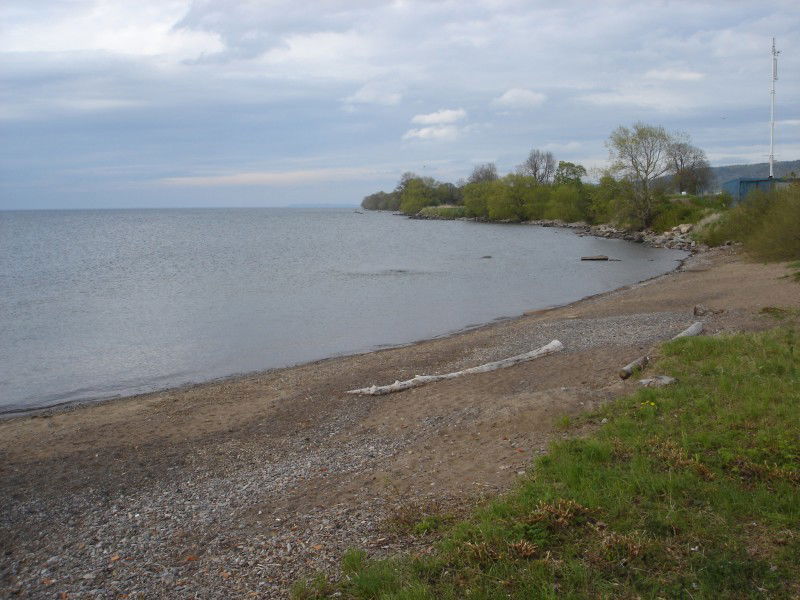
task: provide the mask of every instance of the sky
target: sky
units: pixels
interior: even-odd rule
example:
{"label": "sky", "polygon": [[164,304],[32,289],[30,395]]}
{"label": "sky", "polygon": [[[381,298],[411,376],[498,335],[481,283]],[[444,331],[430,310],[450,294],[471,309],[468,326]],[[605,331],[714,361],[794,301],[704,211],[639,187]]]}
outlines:
{"label": "sky", "polygon": [[495,162],[501,174],[513,170],[533,148],[551,151],[556,157],[599,170],[609,162],[605,141],[615,127],[640,121],[687,133],[715,165],[766,162],[769,152],[769,99],[772,35],[781,51],[776,88],[776,160],[800,159],[800,5],[795,1],[577,1],[467,0],[443,1],[296,0],[4,0],[0,6],[0,209],[246,206],[359,203],[365,194],[393,188],[404,171],[453,182],[466,177],[477,163]]}

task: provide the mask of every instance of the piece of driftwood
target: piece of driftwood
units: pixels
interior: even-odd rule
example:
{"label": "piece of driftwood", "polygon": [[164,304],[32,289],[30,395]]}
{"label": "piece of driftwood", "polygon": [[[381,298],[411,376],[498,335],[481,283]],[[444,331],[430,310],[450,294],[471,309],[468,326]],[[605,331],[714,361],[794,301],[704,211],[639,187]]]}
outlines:
{"label": "piece of driftwood", "polygon": [[596,256],[583,256],[581,257],[581,261],[608,261],[610,257],[603,255],[598,255]]}
{"label": "piece of driftwood", "polygon": [[676,383],[677,379],[669,376],[663,375],[656,375],[651,378],[642,379],[638,382],[640,386],[647,387],[660,387]]}
{"label": "piece of driftwood", "polygon": [[703,323],[699,321],[694,323],[686,329],[672,338],[673,339],[678,339],[684,337],[689,337],[699,335],[703,330]]}
{"label": "piece of driftwood", "polygon": [[619,375],[623,380],[629,378],[635,371],[643,369],[647,365],[649,361],[649,356],[641,356],[625,366],[619,371]]}
{"label": "piece of driftwood", "polygon": [[436,381],[451,379],[466,375],[487,372],[508,367],[535,359],[562,350],[564,346],[559,340],[553,340],[548,344],[527,353],[519,355],[454,372],[440,375],[417,375],[412,379],[404,381],[396,381],[392,384],[381,386],[374,385],[369,387],[346,391],[347,394],[370,395],[381,395],[401,391]]}

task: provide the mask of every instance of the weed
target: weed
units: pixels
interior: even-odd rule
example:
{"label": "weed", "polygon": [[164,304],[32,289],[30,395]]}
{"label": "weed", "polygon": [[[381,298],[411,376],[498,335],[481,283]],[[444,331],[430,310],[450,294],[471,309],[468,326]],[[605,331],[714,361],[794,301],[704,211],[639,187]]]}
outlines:
{"label": "weed", "polygon": [[[770,332],[746,335],[685,338],[663,346],[658,371],[679,377],[679,384],[665,388],[640,390],[603,408],[609,422],[586,438],[558,441],[513,492],[482,506],[462,522],[449,524],[430,555],[371,560],[361,551],[349,551],[342,562],[342,578],[329,595],[347,598],[418,599],[493,598],[793,598],[799,590],[800,518],[800,375],[793,331],[785,326]],[[404,518],[407,527],[427,529],[430,520]],[[321,581],[317,589],[327,592]]]}

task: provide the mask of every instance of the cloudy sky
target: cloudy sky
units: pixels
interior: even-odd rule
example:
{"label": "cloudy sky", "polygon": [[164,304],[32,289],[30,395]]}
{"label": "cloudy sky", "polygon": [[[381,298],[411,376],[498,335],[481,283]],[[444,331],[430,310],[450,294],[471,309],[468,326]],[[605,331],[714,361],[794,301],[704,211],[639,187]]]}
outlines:
{"label": "cloudy sky", "polygon": [[777,159],[800,159],[800,12],[796,0],[747,2],[715,0],[711,2],[458,0],[452,1],[284,0],[3,0],[0,11],[0,209],[157,206],[261,206],[306,203],[358,203],[367,192],[393,188],[403,171],[454,181],[467,175],[476,163],[495,161],[501,173],[515,168],[533,147],[552,151],[557,158],[601,168],[608,157],[604,143],[613,127],[639,120],[688,132],[715,165],[767,160],[771,35],[781,51],[777,89]]}

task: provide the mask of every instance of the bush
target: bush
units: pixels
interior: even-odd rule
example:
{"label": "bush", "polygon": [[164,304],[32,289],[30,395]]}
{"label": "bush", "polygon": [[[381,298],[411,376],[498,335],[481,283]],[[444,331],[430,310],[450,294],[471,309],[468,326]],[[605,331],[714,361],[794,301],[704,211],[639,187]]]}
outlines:
{"label": "bush", "polygon": [[545,213],[545,217],[549,219],[557,219],[566,222],[574,222],[586,219],[587,214],[586,211],[587,207],[580,189],[576,186],[572,185],[561,185],[554,188],[551,194]]}
{"label": "bush", "polygon": [[448,219],[456,219],[466,217],[467,213],[466,207],[462,206],[446,205],[441,205],[439,206],[428,206],[423,208],[419,213],[420,216],[431,218]]}
{"label": "bush", "polygon": [[703,236],[703,240],[710,245],[719,245],[729,240],[742,242],[749,253],[760,259],[774,261],[795,260],[800,259],[800,185],[794,184],[786,188],[779,189],[769,193],[758,191],[751,194],[742,202],[731,210],[718,222],[709,228]]}

